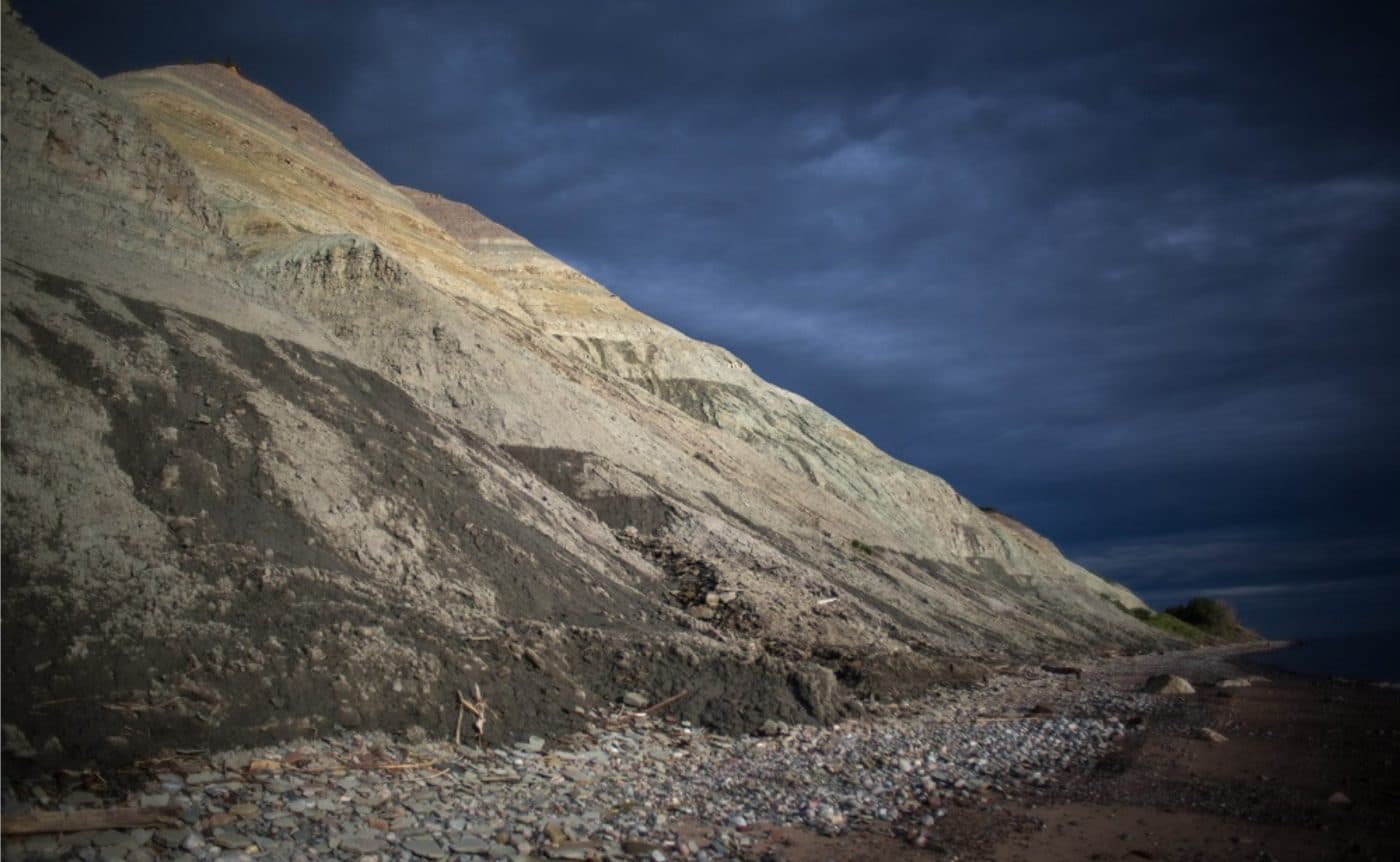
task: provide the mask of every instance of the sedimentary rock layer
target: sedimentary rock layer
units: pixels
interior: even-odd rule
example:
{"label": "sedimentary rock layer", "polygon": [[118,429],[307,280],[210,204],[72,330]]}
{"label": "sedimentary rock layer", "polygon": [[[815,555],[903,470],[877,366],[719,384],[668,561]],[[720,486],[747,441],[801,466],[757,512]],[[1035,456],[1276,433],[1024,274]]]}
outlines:
{"label": "sedimentary rock layer", "polygon": [[230,69],[212,65],[169,67],[100,81],[43,45],[7,12],[3,40],[4,713],[56,760],[130,756],[173,743],[216,744],[309,734],[334,724],[451,732],[460,690],[479,684],[494,710],[490,736],[560,728],[575,719],[572,709],[641,687],[659,697],[689,689],[681,714],[727,730],[747,729],[768,719],[829,721],[863,697],[908,695],[933,682],[968,679],[1001,657],[1156,644],[1158,636],[1120,610],[1138,599],[1075,565],[1023,525],[984,513],[938,478],[893,459],[813,404],[760,380],[738,358],[640,314],[602,286],[463,204],[390,184],[351,154],[321,124]]}

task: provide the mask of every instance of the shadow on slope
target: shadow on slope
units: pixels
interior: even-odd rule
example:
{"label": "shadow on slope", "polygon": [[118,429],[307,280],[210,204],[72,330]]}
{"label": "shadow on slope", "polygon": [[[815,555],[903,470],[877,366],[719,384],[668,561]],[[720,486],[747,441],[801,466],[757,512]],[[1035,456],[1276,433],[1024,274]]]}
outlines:
{"label": "shadow on slope", "polygon": [[[751,730],[768,717],[793,722],[834,716],[841,696],[815,670],[686,630],[690,619],[657,599],[665,587],[655,570],[617,545],[610,530],[519,470],[500,450],[426,412],[384,378],[342,360],[73,282],[7,266],[5,297],[5,487],[4,716],[37,741],[42,765],[124,760],[155,752],[170,740],[216,748],[358,726],[452,732],[458,691],[479,683],[495,714],[487,729],[489,741],[568,729],[580,721],[576,708],[613,702],[627,689],[644,688],[657,699],[689,688],[676,713],[727,731]],[[81,416],[60,428],[55,400]],[[110,500],[105,521],[79,507]]]}

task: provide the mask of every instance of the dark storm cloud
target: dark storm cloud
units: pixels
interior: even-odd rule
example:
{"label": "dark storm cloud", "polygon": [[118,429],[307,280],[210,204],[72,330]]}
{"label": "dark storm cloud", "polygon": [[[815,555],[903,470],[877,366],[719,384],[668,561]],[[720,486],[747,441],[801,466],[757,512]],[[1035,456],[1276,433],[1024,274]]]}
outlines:
{"label": "dark storm cloud", "polygon": [[634,305],[696,336],[727,345],[767,378],[810,397],[899,457],[944,475],[971,497],[1022,517],[1112,576],[1147,590],[1234,588],[1396,572],[1397,389],[1400,252],[1400,142],[1394,16],[1379,5],[1251,3],[1094,4],[748,3],[533,3],[259,4],[157,4],[138,14],[111,5],[21,4],[42,36],[102,73],[181,58],[232,55],[249,75],[315,114],[387,178],[467,201],[604,282]]}

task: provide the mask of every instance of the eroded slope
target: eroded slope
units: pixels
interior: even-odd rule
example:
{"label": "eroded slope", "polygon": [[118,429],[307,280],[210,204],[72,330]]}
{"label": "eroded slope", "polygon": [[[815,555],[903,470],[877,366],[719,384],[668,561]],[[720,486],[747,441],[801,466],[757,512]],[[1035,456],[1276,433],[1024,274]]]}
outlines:
{"label": "eroded slope", "polygon": [[215,745],[319,730],[332,722],[450,732],[457,690],[479,683],[497,712],[492,738],[564,726],[572,708],[641,688],[660,697],[690,687],[682,714],[728,729],[751,729],[766,718],[830,720],[863,695],[889,696],[976,673],[975,660],[1156,640],[1102,594],[1137,601],[1071,564],[1035,535],[987,517],[936,478],[894,461],[805,400],[767,385],[729,354],[642,316],[591,280],[466,207],[385,183],[311,118],[223,67],[176,67],[100,82],[41,44],[4,15],[4,713],[59,758],[132,755],[174,740]]}

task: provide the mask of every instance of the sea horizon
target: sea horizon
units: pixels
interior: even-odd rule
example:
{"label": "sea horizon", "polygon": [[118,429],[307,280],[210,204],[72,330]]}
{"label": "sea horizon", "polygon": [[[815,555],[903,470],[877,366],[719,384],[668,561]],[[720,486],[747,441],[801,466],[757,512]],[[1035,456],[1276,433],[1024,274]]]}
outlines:
{"label": "sea horizon", "polygon": [[1316,635],[1285,639],[1286,646],[1249,655],[1248,659],[1251,663],[1295,673],[1330,678],[1340,677],[1370,682],[1400,683],[1400,628],[1378,631]]}

